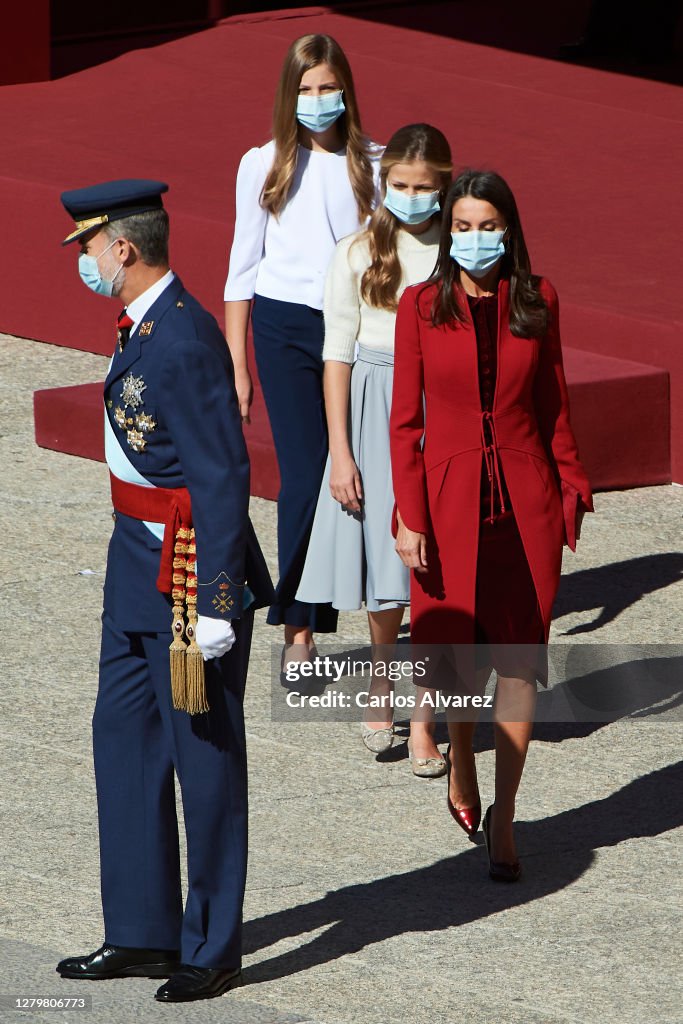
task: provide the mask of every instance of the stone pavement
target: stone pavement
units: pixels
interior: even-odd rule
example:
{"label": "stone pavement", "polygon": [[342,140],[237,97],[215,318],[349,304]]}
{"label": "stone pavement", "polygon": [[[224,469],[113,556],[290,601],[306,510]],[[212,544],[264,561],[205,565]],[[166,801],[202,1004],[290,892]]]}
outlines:
{"label": "stone pavement", "polygon": [[[154,1003],[155,981],[64,982],[53,971],[63,955],[90,951],[101,943],[95,798],[89,725],[95,699],[101,589],[111,519],[105,466],[35,448],[30,397],[36,387],[82,382],[104,376],[105,359],[0,335],[0,525],[1,662],[3,683],[1,700],[0,1020],[119,1022],[167,1020],[261,1024],[314,1021],[330,1024],[433,1024],[441,1019],[479,1024],[638,1024],[681,1021],[680,928],[681,725],[670,712],[681,696],[672,691],[666,715],[657,708],[614,724],[540,728],[529,757],[518,804],[518,841],[526,875],[517,886],[496,886],[487,877],[484,851],[453,826],[445,807],[445,782],[414,779],[402,740],[382,763],[361,746],[357,723],[275,724],[270,719],[270,657],[275,633],[258,614],[246,703],[251,786],[251,850],[245,914],[245,987],[218,1000],[182,1007]],[[577,556],[567,555],[554,632],[558,643],[679,644],[683,602],[681,536],[682,488],[660,487],[596,496],[596,515],[587,518]],[[92,996],[93,1011],[15,1011],[6,996]],[[493,753],[490,727],[481,727],[476,740],[483,801],[492,797]],[[272,564],[275,553],[275,507],[254,498],[251,513]],[[359,612],[342,616],[341,639],[366,642],[365,616]]]}

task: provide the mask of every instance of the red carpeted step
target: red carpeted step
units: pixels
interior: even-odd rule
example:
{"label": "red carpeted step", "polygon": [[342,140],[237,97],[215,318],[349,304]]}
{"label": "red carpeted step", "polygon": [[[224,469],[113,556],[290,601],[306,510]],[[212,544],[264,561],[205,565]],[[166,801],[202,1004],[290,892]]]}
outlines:
{"label": "red carpeted step", "polygon": [[36,443],[41,447],[104,462],[104,448],[102,382],[39,390],[34,392],[34,418]]}
{"label": "red carpeted step", "polygon": [[635,362],[565,347],[563,355],[570,396],[572,425],[576,436],[582,461],[595,489],[625,488],[671,482],[669,375],[665,370]]}
{"label": "red carpeted step", "polygon": [[[45,448],[104,462],[102,382],[74,386],[45,389],[34,392],[35,439],[38,445]],[[251,494],[275,500],[280,486],[279,473],[266,411],[261,392],[258,386],[255,390],[251,413],[251,423],[244,429],[251,462]]]}
{"label": "red carpeted step", "polygon": [[[572,409],[572,420],[582,458],[594,487],[604,489],[670,482],[668,379],[666,371],[638,363],[566,348],[564,355]],[[74,387],[56,388],[34,392],[35,440],[40,446],[103,461],[102,418],[102,384],[87,384]],[[254,495],[275,500],[279,487],[279,477],[268,419],[260,389],[256,388],[249,427],[244,428],[252,466],[251,490]]]}
{"label": "red carpeted step", "polygon": [[[457,164],[493,166],[506,176],[517,193],[535,269],[549,276],[561,296],[564,344],[573,348],[663,366],[670,377],[672,463],[675,480],[683,480],[683,292],[674,285],[683,275],[683,252],[676,232],[661,227],[680,222],[681,193],[675,169],[683,140],[683,93],[674,86],[555,62],[469,41],[480,20],[477,4],[464,3],[371,8],[362,4],[344,14],[316,10],[238,18],[162,46],[138,50],[54,82],[11,86],[0,89],[0,120],[3,125],[3,169],[0,175],[0,221],[2,225],[0,331],[109,354],[116,308],[84,290],[76,270],[77,246],[61,250],[59,243],[71,225],[59,202],[59,191],[114,177],[151,177],[170,181],[167,205],[172,219],[172,264],[190,291],[219,317],[231,233],[235,172],[243,151],[268,139],[273,97],[281,61],[292,38],[307,31],[330,32],[350,53],[366,130],[381,142],[401,124],[428,119],[449,135]],[[655,416],[640,402],[630,418],[635,430],[609,449],[604,437],[624,419],[592,415],[596,434],[582,448],[601,451],[628,465],[628,450],[642,448],[644,432],[657,434],[657,447],[643,463],[651,480],[650,465],[661,464],[663,450]],[[516,7],[498,2],[500,39],[527,37]],[[127,113],[124,144],[113,145],[110,120],[100,115],[113,98]],[[576,34],[564,20],[556,42]],[[566,15],[549,12],[552,23]],[[607,389],[627,387],[612,381]]]}

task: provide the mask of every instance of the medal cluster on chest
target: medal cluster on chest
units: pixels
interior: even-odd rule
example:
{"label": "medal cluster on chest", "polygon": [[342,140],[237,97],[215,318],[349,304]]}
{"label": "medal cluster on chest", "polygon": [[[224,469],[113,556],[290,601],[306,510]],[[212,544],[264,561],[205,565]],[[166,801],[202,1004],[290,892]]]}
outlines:
{"label": "medal cluster on chest", "polygon": [[[156,428],[157,424],[153,417],[139,408],[145,404],[142,395],[147,386],[142,376],[136,376],[131,373],[122,380],[122,389],[120,395],[120,402],[113,408],[113,419],[117,426],[126,433],[127,444],[134,451],[140,453],[145,451],[148,437]],[[113,399],[107,401],[108,409],[113,407]]]}

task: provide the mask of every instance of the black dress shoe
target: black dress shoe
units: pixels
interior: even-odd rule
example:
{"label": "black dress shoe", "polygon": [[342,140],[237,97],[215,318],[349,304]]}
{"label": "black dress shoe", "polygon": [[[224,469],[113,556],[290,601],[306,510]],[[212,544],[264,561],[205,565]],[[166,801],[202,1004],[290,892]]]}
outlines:
{"label": "black dress shoe", "polygon": [[168,977],[178,970],[180,966],[178,951],[160,950],[115,946],[105,943],[100,949],[86,956],[66,958],[58,963],[56,970],[63,978],[96,980],[125,977],[142,977],[161,978]]}
{"label": "black dress shoe", "polygon": [[210,998],[219,996],[233,988],[243,985],[241,969],[218,969],[204,968],[187,965],[181,965],[179,970],[156,992],[155,999],[164,1002],[180,1002]]}

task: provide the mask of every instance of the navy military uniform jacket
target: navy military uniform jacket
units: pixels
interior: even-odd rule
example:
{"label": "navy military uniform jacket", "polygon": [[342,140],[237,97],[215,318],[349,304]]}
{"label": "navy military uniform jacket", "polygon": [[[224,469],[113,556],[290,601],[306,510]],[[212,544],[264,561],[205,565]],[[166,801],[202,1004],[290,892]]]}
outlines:
{"label": "navy military uniform jacket", "polygon": [[[231,620],[241,616],[246,583],[257,607],[272,603],[273,593],[270,576],[248,515],[250,468],[235,391],[231,357],[224,338],[214,318],[186,291],[177,276],[154,302],[121,351],[116,350],[104,387],[106,414],[116,438],[130,463],[153,485],[166,488],[187,487],[190,493],[197,548],[198,614]],[[109,549],[103,608],[123,631],[160,632],[171,629],[171,599],[155,588],[162,544],[142,522],[118,513]]]}

